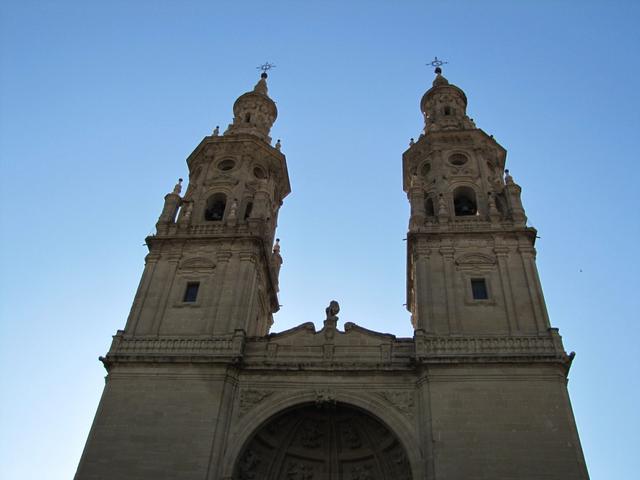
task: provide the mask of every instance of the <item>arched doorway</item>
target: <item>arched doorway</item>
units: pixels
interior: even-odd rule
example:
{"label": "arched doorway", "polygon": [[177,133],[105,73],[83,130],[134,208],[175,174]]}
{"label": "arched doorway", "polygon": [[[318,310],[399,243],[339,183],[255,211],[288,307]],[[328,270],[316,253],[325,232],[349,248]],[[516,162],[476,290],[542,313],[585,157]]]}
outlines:
{"label": "arched doorway", "polygon": [[376,418],[358,409],[342,404],[323,406],[308,405],[289,410],[273,417],[255,433],[243,450],[236,464],[233,479],[239,480],[411,480],[410,466],[404,450],[395,435]]}

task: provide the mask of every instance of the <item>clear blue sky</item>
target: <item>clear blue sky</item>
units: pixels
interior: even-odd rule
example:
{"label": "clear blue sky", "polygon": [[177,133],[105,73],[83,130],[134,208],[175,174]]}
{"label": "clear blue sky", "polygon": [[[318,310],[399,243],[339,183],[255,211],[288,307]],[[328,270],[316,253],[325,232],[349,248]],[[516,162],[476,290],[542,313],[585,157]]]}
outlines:
{"label": "clear blue sky", "polygon": [[282,330],[308,320],[321,325],[324,308],[332,297],[341,302],[341,319],[404,337],[413,334],[404,304],[407,201],[401,187],[401,154],[423,126],[418,102],[432,81],[432,71],[424,65],[436,55],[449,61],[444,75],[467,92],[470,116],[508,150],[508,165],[523,190],[523,200],[531,224],[539,229],[538,263],[553,326],[559,327],[567,349],[578,352],[568,382],[591,479],[634,478],[638,471],[639,338],[638,184],[640,1],[288,1],[59,1],[4,1],[0,9],[0,156],[2,164],[0,318],[0,462],[3,478],[60,480],[72,478],[100,397],[105,372],[96,358],[108,350],[111,335],[123,326],[143,267],[144,237],[152,231],[165,195],[179,176],[187,176],[185,159],[212,127],[230,123],[233,100],[256,84],[258,65],[268,59],[278,65],[269,77],[270,95],[277,101],[280,115],[273,130],[287,156],[293,191],[281,211],[278,235],[282,240],[281,305],[273,329]]}

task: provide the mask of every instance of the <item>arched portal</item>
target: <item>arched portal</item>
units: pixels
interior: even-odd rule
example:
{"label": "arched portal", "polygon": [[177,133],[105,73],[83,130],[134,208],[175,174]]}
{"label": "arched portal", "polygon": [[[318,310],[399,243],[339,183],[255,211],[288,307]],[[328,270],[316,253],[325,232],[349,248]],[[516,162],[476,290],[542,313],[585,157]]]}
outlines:
{"label": "arched portal", "polygon": [[410,465],[404,450],[395,435],[376,418],[358,409],[342,404],[327,406],[306,405],[282,413],[272,418],[256,432],[240,454],[234,470],[234,480],[283,480],[411,480]]}

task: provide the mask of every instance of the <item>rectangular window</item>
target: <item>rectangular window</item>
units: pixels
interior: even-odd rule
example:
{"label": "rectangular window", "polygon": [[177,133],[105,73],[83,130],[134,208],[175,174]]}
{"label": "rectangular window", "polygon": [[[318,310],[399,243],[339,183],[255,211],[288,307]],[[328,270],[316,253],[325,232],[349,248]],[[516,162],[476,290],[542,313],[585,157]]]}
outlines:
{"label": "rectangular window", "polygon": [[484,300],[488,299],[488,292],[486,284],[485,279],[471,279],[471,284],[473,299],[476,300]]}
{"label": "rectangular window", "polygon": [[183,303],[184,302],[192,303],[196,301],[199,287],[199,282],[189,282],[186,287],[183,299]]}

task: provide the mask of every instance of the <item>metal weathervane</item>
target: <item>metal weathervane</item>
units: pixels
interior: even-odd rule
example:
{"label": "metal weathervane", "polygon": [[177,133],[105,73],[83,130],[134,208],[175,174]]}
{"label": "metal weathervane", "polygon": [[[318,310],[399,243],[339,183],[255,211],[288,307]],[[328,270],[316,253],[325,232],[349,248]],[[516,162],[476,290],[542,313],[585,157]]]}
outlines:
{"label": "metal weathervane", "polygon": [[437,56],[433,58],[435,59],[434,60],[427,64],[425,65],[435,67],[435,73],[441,73],[441,66],[449,63],[446,61],[439,60]]}

